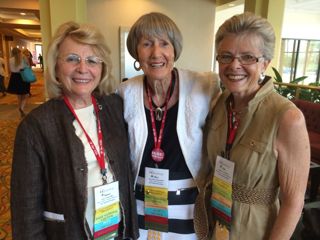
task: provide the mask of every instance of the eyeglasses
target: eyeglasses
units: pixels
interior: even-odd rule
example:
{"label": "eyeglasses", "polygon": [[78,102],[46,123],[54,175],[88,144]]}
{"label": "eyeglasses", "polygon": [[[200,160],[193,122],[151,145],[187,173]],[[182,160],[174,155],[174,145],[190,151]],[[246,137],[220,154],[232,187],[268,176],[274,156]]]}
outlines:
{"label": "eyeglasses", "polygon": [[243,65],[248,65],[253,64],[258,62],[259,60],[264,58],[263,56],[259,57],[256,57],[249,54],[240,55],[237,57],[232,55],[226,54],[216,55],[216,60],[221,64],[229,64],[233,62],[235,60],[233,59],[238,59],[239,63]]}
{"label": "eyeglasses", "polygon": [[68,64],[69,64],[73,66],[77,66],[81,61],[83,59],[88,67],[96,67],[102,63],[104,61],[99,58],[100,57],[93,56],[89,56],[85,58],[81,58],[79,55],[75,54],[69,54],[69,55],[62,57],[58,57],[63,61]]}

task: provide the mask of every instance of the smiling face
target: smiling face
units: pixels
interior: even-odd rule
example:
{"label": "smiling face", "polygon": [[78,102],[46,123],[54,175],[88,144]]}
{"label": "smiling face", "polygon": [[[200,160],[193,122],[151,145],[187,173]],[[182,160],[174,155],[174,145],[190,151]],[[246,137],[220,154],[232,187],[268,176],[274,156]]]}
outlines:
{"label": "smiling face", "polygon": [[[256,93],[260,87],[258,83],[259,78],[261,73],[265,72],[266,69],[269,63],[270,62],[262,58],[258,62],[248,65],[244,65],[240,64],[239,59],[234,59],[230,64],[225,64],[219,63],[219,75],[225,87],[236,96],[248,96],[252,95]],[[225,36],[218,46],[218,55],[225,54],[235,56],[237,57],[241,55],[251,55],[257,58],[263,56],[263,53],[260,51],[262,42],[261,38],[255,35],[249,34],[236,35],[234,34],[230,34]]]}
{"label": "smiling face", "polygon": [[137,49],[138,56],[138,60],[143,71],[149,80],[171,80],[171,71],[173,70],[174,62],[174,48],[172,44],[167,36],[163,36],[158,38],[156,37],[142,37],[139,42]]}
{"label": "smiling face", "polygon": [[[88,65],[84,59],[89,57],[96,56],[91,46],[85,44],[81,44],[68,37],[61,42],[59,49],[59,54],[56,67],[56,76],[58,80],[62,85],[64,95],[68,97],[72,105],[76,105],[79,103],[91,104],[91,95],[94,90],[98,85],[100,81],[101,77],[102,69],[102,63],[97,64],[94,66]],[[80,63],[75,64],[69,56],[78,55],[81,59]]]}

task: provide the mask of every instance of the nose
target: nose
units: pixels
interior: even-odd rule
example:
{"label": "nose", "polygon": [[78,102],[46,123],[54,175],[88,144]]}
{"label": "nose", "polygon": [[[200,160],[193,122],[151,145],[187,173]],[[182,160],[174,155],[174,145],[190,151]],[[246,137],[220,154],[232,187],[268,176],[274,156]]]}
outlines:
{"label": "nose", "polygon": [[81,59],[77,66],[78,71],[81,72],[86,72],[88,67],[86,62],[85,59]]}
{"label": "nose", "polygon": [[229,66],[234,68],[238,68],[242,66],[240,62],[239,57],[234,57],[233,61],[229,64]]}
{"label": "nose", "polygon": [[160,52],[160,48],[159,44],[154,44],[154,45],[152,49],[152,56],[155,57],[159,56]]}

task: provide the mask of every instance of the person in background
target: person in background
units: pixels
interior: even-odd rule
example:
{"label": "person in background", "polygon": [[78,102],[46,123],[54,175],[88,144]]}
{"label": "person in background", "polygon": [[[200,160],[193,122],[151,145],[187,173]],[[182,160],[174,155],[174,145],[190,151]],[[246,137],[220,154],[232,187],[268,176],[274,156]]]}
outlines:
{"label": "person in background", "polygon": [[[33,61],[33,57],[31,53],[28,49],[27,50],[26,48],[22,50],[22,52],[26,58],[28,62],[28,64],[27,65],[32,68],[32,66],[36,66],[35,65]],[[29,88],[29,93],[28,93],[30,97],[32,96],[31,92],[31,88]]]}
{"label": "person in background", "polygon": [[42,72],[44,68],[43,63],[43,57],[39,52],[38,58],[38,62],[39,60],[40,67],[42,70]]}
{"label": "person in background", "polygon": [[26,115],[25,112],[25,108],[27,101],[28,95],[30,91],[30,83],[24,82],[20,74],[20,70],[22,70],[27,64],[28,66],[28,61],[26,57],[24,56],[19,48],[15,47],[14,47],[11,52],[11,57],[9,61],[9,66],[11,74],[10,77],[9,83],[7,88],[7,92],[12,94],[16,94],[17,95],[18,105],[18,109],[22,118]]}
{"label": "person in background", "polygon": [[210,72],[201,73],[174,68],[174,64],[181,54],[182,48],[182,36],[176,24],[166,15],[157,12],[153,12],[141,16],[134,24],[130,30],[127,40],[128,51],[135,60],[134,67],[138,70],[142,69],[144,74],[127,80],[120,85],[117,91],[124,100],[124,116],[128,126],[131,156],[135,183],[135,190],[140,232],[140,239],[185,239],[197,239],[195,231],[197,227],[194,218],[194,204],[199,191],[199,187],[204,180],[199,170],[201,165],[202,131],[209,108],[210,100],[218,96],[220,92],[218,76]]}
{"label": "person in background", "polygon": [[115,94],[107,94],[112,90],[113,80],[111,75],[112,67],[109,49],[102,34],[93,26],[71,22],[66,22],[58,28],[49,46],[47,55],[48,73],[46,78],[49,100],[31,112],[20,124],[17,130],[14,147],[12,169],[11,188],[12,239],[19,240],[49,239],[56,240],[111,238],[120,239],[138,239],[138,228],[132,176],[130,167],[128,137],[122,111],[123,107],[121,98]]}
{"label": "person in background", "polygon": [[4,79],[6,75],[5,68],[4,69],[5,65],[5,61],[3,57],[2,56],[2,52],[0,52],[0,91],[2,94],[2,96],[6,96],[6,90],[4,82]]}
{"label": "person in background", "polygon": [[303,114],[292,102],[275,92],[271,77],[266,76],[265,72],[273,57],[275,42],[274,30],[267,20],[251,13],[243,13],[232,17],[224,22],[216,33],[215,45],[217,54],[216,59],[219,64],[219,75],[225,90],[210,114],[206,124],[204,141],[208,162],[202,166],[214,175],[209,177],[209,182],[213,182],[211,198],[210,221],[213,225],[213,239],[219,239],[220,235],[227,236],[231,240],[241,239],[270,240],[289,240],[295,229],[303,208],[310,164],[310,149],[305,120]]}
{"label": "person in background", "polygon": [[26,48],[22,50],[23,54],[27,57],[28,61],[30,67],[35,66],[36,66],[33,61],[33,56],[31,52]]}

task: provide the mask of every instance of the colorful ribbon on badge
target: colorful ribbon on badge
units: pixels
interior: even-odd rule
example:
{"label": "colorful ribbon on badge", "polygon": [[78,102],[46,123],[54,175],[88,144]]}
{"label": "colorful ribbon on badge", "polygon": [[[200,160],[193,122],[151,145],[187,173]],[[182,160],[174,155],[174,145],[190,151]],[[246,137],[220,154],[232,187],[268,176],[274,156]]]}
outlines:
{"label": "colorful ribbon on badge", "polygon": [[168,232],[168,190],[169,189],[150,186],[145,186],[145,228],[163,232]]}
{"label": "colorful ribbon on badge", "polygon": [[105,240],[117,237],[118,235],[118,227],[120,220],[120,212],[119,185],[118,181],[116,181],[111,183],[99,186],[94,188],[95,194],[95,206],[94,227],[93,225],[94,233],[94,240]]}
{"label": "colorful ribbon on badge", "polygon": [[94,239],[108,239],[116,237],[118,233],[117,231],[118,229],[118,224],[120,221],[120,213],[119,202],[110,205],[99,209],[95,211],[94,232]]}
{"label": "colorful ribbon on badge", "polygon": [[212,185],[211,206],[213,215],[215,221],[221,224],[226,226],[230,231],[231,224],[232,212],[231,213],[232,205],[232,183],[234,167],[234,163],[227,159],[217,156],[215,168],[215,172],[213,178]]}

